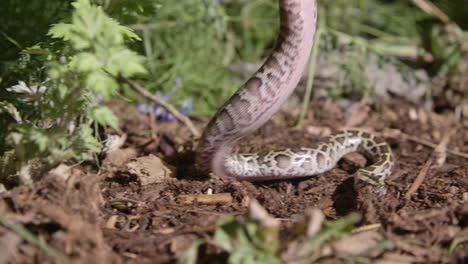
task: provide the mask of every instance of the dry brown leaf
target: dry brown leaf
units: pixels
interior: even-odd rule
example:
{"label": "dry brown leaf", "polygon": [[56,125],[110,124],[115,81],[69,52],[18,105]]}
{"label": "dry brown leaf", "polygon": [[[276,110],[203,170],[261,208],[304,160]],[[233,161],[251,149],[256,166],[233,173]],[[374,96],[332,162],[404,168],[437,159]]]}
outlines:
{"label": "dry brown leaf", "polygon": [[279,228],[280,222],[278,219],[276,219],[269,214],[268,213],[258,202],[257,200],[253,199],[252,199],[249,206],[249,213],[251,218],[260,222],[262,226],[268,227],[271,228]]}
{"label": "dry brown leaf", "polygon": [[353,127],[361,125],[369,116],[370,107],[368,105],[359,103],[357,104],[352,105],[346,113],[346,117],[345,126]]}
{"label": "dry brown leaf", "polygon": [[192,234],[185,234],[183,235],[182,235],[171,238],[170,248],[171,252],[175,253],[176,255],[180,255],[185,249],[189,248],[198,237],[196,235]]}
{"label": "dry brown leaf", "polygon": [[106,221],[105,228],[112,229],[116,229],[116,227],[115,226],[118,220],[119,216],[117,215],[113,215]]}
{"label": "dry brown leaf", "polygon": [[410,264],[419,262],[423,261],[419,258],[413,256],[400,254],[399,253],[387,252],[382,259],[376,261],[375,263],[378,264]]}
{"label": "dry brown leaf", "polygon": [[9,231],[0,236],[0,264],[14,263],[13,262],[15,255],[16,257],[18,247],[22,240],[22,238],[15,233]]}
{"label": "dry brown leaf", "polygon": [[66,181],[71,175],[71,169],[73,169],[69,166],[64,164],[60,164],[55,168],[53,169],[48,172],[46,177],[52,177],[60,179],[64,181]]}
{"label": "dry brown leaf", "polygon": [[137,153],[136,149],[132,148],[127,148],[123,149],[119,149],[111,151],[109,151],[106,155],[105,159],[103,161],[103,167],[107,169],[107,170],[114,171],[119,168],[126,163],[133,159],[137,157]]}
{"label": "dry brown leaf", "polygon": [[126,141],[127,137],[127,134],[122,134],[124,135],[108,135],[107,137],[107,141],[102,151],[106,153],[108,153],[119,149],[123,146]]}
{"label": "dry brown leaf", "polygon": [[331,134],[331,129],[329,127],[307,126],[306,129],[307,132],[311,134],[322,136],[322,137]]}
{"label": "dry brown leaf", "polygon": [[6,192],[6,187],[2,184],[0,184],[0,194],[4,192]]}
{"label": "dry brown leaf", "polygon": [[357,233],[334,242],[332,242],[330,246],[333,251],[335,255],[345,255],[358,256],[375,257],[379,255],[383,252],[383,248],[377,247],[378,242],[383,239],[382,235],[381,235],[375,231],[367,231],[365,232]]}
{"label": "dry brown leaf", "polygon": [[324,221],[325,221],[325,216],[323,212],[320,209],[316,208],[311,208],[306,211],[306,215],[309,220],[307,228],[307,235],[308,237],[312,237],[314,236],[322,230],[322,226]]}

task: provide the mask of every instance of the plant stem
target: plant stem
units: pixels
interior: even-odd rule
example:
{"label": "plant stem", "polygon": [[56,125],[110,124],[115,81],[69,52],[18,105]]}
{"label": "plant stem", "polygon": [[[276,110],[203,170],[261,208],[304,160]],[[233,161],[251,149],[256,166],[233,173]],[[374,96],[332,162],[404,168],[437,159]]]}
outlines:
{"label": "plant stem", "polygon": [[295,129],[301,129],[302,127],[302,123],[306,115],[309,105],[312,92],[312,88],[314,79],[315,69],[318,54],[318,50],[322,33],[322,28],[320,25],[317,29],[315,42],[311,52],[311,57],[309,63],[309,69],[307,83],[301,111],[299,118],[295,127]]}
{"label": "plant stem", "polygon": [[67,258],[60,252],[43,241],[39,239],[32,233],[28,230],[22,226],[14,223],[0,215],[0,224],[4,225],[7,228],[13,231],[26,240],[30,243],[36,246],[48,254],[53,257],[60,263],[71,263],[69,259]]}

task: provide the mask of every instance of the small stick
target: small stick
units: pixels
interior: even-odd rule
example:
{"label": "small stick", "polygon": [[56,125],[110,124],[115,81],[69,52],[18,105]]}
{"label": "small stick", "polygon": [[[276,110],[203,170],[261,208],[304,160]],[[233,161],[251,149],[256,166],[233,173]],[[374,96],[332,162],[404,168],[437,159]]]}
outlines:
{"label": "small stick", "polygon": [[[442,166],[445,161],[446,154],[447,150],[447,145],[449,141],[452,131],[445,134],[441,141],[439,145],[437,145],[431,155],[425,163],[423,168],[420,171],[414,182],[408,190],[405,195],[405,199],[410,199],[424,181],[429,170],[434,167],[438,167]],[[433,164],[435,160],[436,164]]]}
{"label": "small stick", "polygon": [[382,227],[382,224],[380,223],[374,223],[376,224],[371,224],[359,227],[352,230],[352,233],[358,233],[368,231],[374,230],[378,229]]}
{"label": "small stick", "polygon": [[164,108],[172,114],[173,114],[175,118],[182,122],[190,131],[194,137],[198,138],[200,137],[200,133],[195,127],[188,117],[182,114],[175,108],[170,104],[166,102],[157,96],[153,95],[144,88],[137,83],[131,80],[121,76],[119,76],[118,79],[120,81],[127,84],[136,91],[142,96],[156,103]]}
{"label": "small stick", "polygon": [[[417,137],[406,134],[402,132],[401,131],[401,135],[408,140],[413,141],[422,145],[436,149],[437,145],[431,142],[421,139]],[[449,150],[447,148],[446,152],[455,156],[464,157],[462,158],[468,159],[468,155],[467,153],[459,152],[461,151]]]}
{"label": "small stick", "polygon": [[197,201],[202,204],[208,204],[227,203],[231,203],[232,201],[232,197],[230,193],[218,193],[220,194],[202,195],[204,194],[194,195],[180,195],[179,194],[178,199],[185,204],[191,204]]}
{"label": "small stick", "polygon": [[431,156],[426,162],[413,183],[406,193],[404,197],[408,200],[410,197],[414,195],[414,194],[423,182],[429,170],[432,166],[433,162],[433,158]]}
{"label": "small stick", "polygon": [[159,140],[157,134],[157,130],[156,119],[155,115],[153,111],[149,111],[149,119],[151,131],[151,134],[152,138],[157,145],[159,144]]}

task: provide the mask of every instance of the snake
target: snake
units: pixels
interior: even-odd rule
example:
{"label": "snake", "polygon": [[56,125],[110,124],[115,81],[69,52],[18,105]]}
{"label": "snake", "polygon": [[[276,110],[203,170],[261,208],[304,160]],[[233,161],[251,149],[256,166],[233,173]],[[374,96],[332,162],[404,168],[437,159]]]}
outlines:
{"label": "snake", "polygon": [[195,167],[201,173],[213,173],[223,179],[229,179],[245,181],[260,181],[306,177],[323,173],[332,169],[343,156],[351,152],[360,152],[373,161],[370,165],[357,170],[354,176],[355,182],[379,186],[384,185],[384,179],[391,174],[394,163],[394,159],[390,146],[381,138],[366,132],[354,129],[349,129],[333,133],[311,147],[303,147],[296,149],[287,148],[282,150],[256,153],[234,153],[233,148],[239,139],[252,133],[268,121],[294,91],[299,82],[308,62],[311,49],[314,43],[318,13],[316,0],[279,0],[280,25],[279,32],[275,46],[272,52],[261,67],[221,106],[205,128],[199,141],[195,153]]}

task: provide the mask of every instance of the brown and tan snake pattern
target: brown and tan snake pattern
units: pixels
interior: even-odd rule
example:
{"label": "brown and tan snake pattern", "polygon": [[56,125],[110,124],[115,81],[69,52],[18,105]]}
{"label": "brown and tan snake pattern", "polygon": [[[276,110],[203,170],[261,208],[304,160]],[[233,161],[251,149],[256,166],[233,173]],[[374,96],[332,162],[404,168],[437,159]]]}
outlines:
{"label": "brown and tan snake pattern", "polygon": [[196,156],[196,168],[203,173],[213,172],[221,178],[253,181],[291,178],[309,176],[322,173],[333,168],[341,157],[350,152],[362,152],[374,162],[369,166],[358,170],[354,176],[356,180],[374,185],[383,185],[383,181],[391,172],[393,165],[393,157],[389,145],[382,139],[365,132],[353,130],[341,131],[327,137],[313,147],[294,150],[288,149],[263,153],[236,154],[232,153],[232,147],[238,139],[251,133],[268,121],[295,89],[307,64],[315,33],[317,14],[316,0],[279,0],[280,14],[280,31],[275,49],[263,65],[217,112],[205,129],[198,146]]}

